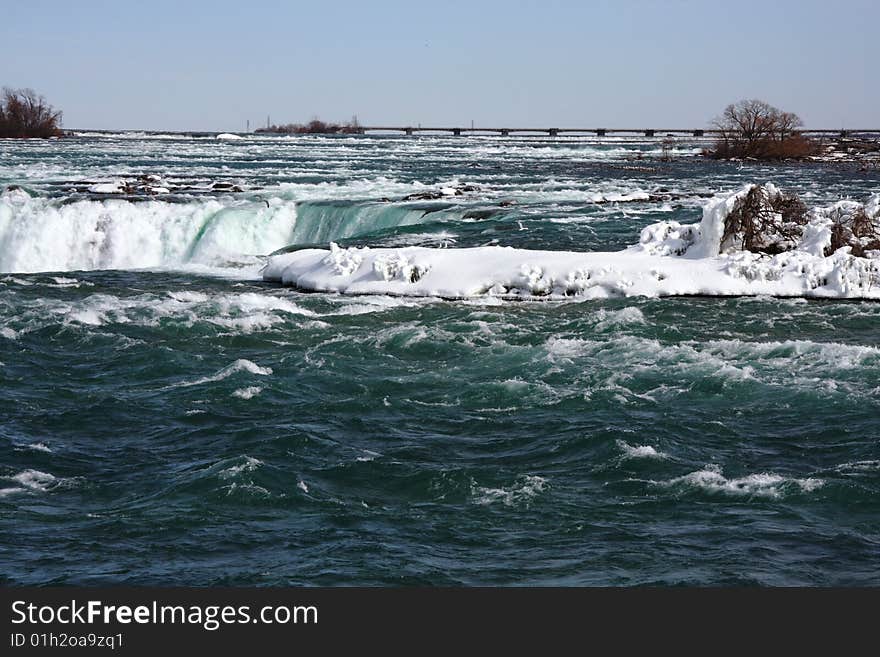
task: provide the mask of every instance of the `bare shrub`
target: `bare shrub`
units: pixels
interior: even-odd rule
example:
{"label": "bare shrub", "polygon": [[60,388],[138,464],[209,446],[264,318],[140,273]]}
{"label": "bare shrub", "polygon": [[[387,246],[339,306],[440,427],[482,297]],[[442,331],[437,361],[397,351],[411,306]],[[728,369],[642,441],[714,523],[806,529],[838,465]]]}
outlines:
{"label": "bare shrub", "polygon": [[760,186],[753,186],[746,195],[738,199],[734,207],[725,219],[725,226],[721,242],[722,250],[736,245],[740,249],[758,253],[776,254],[793,248],[803,234],[803,227],[807,222],[807,208],[796,196],[783,194],[772,194]]}
{"label": "bare shrub", "polygon": [[362,130],[355,115],[350,122],[344,124],[334,123],[329,123],[316,118],[305,124],[272,125],[266,128],[259,128],[255,132],[263,133],[286,134],[361,134]]}
{"label": "bare shrub", "polygon": [[824,253],[827,257],[842,247],[850,247],[850,252],[853,256],[865,257],[867,251],[880,250],[880,232],[866,212],[864,208],[860,207],[850,214],[839,210],[833,217],[831,241]]}
{"label": "bare shrub", "polygon": [[36,94],[32,89],[16,89],[4,88],[0,100],[0,137],[24,138],[29,137],[40,137],[44,138],[62,135],[60,128],[62,113],[48,104],[43,96]]}
{"label": "bare shrub", "polygon": [[829,211],[819,210],[814,216],[797,196],[781,192],[772,186],[752,185],[744,195],[739,196],[724,221],[724,229],[720,244],[720,253],[740,250],[763,254],[773,255],[797,248],[804,235],[805,226],[813,219],[827,220],[831,232],[830,241],[824,250],[824,256],[829,256],[842,248],[847,248],[850,254],[857,257],[869,257],[871,251],[880,251],[880,214],[871,215],[865,205],[852,202],[839,203]]}

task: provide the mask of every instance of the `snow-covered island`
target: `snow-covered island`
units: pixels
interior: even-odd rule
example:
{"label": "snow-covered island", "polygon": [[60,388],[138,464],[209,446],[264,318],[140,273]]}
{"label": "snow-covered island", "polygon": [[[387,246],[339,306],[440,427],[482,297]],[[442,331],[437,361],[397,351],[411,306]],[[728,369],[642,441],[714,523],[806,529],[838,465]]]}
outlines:
{"label": "snow-covered island", "polygon": [[714,197],[705,205],[701,221],[690,225],[667,220],[643,228],[638,244],[618,252],[577,252],[537,251],[494,246],[461,249],[407,248],[351,248],[307,249],[270,256],[263,273],[264,279],[307,290],[356,294],[380,294],[453,298],[488,297],[515,298],[606,298],[616,296],[710,295],[715,296],[762,295],[793,297],[880,299],[880,193],[872,195],[866,202],[840,201],[830,206],[808,209],[770,183],[763,185],[747,185],[730,195]]}

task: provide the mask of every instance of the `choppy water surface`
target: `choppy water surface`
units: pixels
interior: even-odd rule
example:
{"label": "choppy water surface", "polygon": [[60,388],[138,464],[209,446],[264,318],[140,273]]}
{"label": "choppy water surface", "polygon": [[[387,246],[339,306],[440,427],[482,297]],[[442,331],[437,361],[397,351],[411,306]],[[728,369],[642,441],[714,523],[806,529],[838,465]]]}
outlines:
{"label": "choppy water surface", "polygon": [[[0,186],[19,185],[0,199],[0,576],[8,584],[767,584],[880,585],[880,304],[748,298],[619,299],[599,302],[481,302],[306,294],[260,281],[261,255],[292,244],[423,245],[450,248],[490,243],[555,250],[610,250],[635,242],[640,227],[663,218],[696,221],[705,196],[768,179],[818,205],[880,191],[877,174],[843,166],[715,164],[696,157],[700,144],[678,143],[666,163],[657,144],[632,140],[456,138],[253,138],[233,142],[141,136],[83,136],[54,142],[0,142]],[[162,177],[168,191],[142,198],[95,194],[89,187],[149,173]],[[468,185],[463,195],[403,201],[408,195]],[[238,185],[242,193],[213,186],[216,182]],[[623,200],[642,192],[649,200]]]}

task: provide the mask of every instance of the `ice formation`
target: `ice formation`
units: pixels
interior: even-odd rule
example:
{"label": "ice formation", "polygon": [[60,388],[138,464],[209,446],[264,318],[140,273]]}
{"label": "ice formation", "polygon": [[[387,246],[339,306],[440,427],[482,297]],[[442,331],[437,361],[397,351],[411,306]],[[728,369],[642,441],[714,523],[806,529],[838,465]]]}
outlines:
{"label": "ice formation", "polygon": [[711,199],[704,208],[701,221],[690,225],[667,220],[643,228],[638,244],[618,252],[576,252],[536,251],[494,246],[456,249],[410,248],[353,248],[307,249],[271,256],[263,273],[265,279],[309,290],[357,294],[383,294],[455,298],[493,296],[514,298],[555,297],[605,298],[615,296],[728,295],[757,295],[879,299],[880,287],[880,194],[874,194],[865,204],[845,200],[828,207],[808,209],[773,185],[747,185],[733,193]]}

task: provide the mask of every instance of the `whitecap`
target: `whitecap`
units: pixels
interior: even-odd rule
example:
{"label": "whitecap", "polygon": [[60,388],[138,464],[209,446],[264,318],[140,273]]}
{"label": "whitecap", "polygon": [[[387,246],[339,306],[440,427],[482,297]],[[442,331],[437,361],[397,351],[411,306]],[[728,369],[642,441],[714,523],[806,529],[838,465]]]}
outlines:
{"label": "whitecap", "polygon": [[91,326],[101,326],[106,321],[106,315],[93,309],[87,309],[72,313],[69,317],[70,321]]}
{"label": "whitecap", "polygon": [[254,375],[265,376],[270,376],[274,371],[268,367],[262,367],[251,361],[246,359],[239,359],[231,364],[223,368],[213,375],[197,379],[193,381],[183,382],[173,384],[167,388],[182,387],[188,387],[221,381],[239,372],[247,372]]}
{"label": "whitecap", "polygon": [[488,505],[499,502],[507,506],[512,506],[520,504],[527,504],[535,497],[550,487],[547,478],[534,475],[526,475],[518,478],[517,482],[508,487],[495,488],[472,485],[472,493],[474,502],[481,505]]}
{"label": "whitecap", "polygon": [[167,293],[169,297],[177,301],[185,303],[199,303],[208,301],[209,297],[207,294],[200,292],[185,290],[183,291],[171,291]]}
{"label": "whitecap", "polygon": [[78,288],[82,286],[92,287],[93,283],[81,281],[75,278],[59,277],[51,277],[55,284],[48,284],[47,287],[60,288]]}
{"label": "whitecap", "polygon": [[263,388],[256,386],[249,386],[249,387],[238,389],[233,392],[232,395],[239,398],[244,400],[248,400],[258,395],[262,392]]}
{"label": "whitecap", "polygon": [[631,445],[619,439],[617,443],[618,448],[623,452],[625,458],[632,459],[648,458],[649,459],[667,459],[668,455],[659,451],[652,446],[648,445]]}
{"label": "whitecap", "polygon": [[846,462],[835,467],[835,470],[843,474],[852,474],[859,473],[880,471],[880,460],[861,460],[863,461]]}
{"label": "whitecap", "polygon": [[623,326],[646,324],[646,319],[643,313],[639,308],[631,306],[619,310],[613,311],[600,310],[597,315],[599,320],[595,326],[596,331],[604,331],[610,328],[617,328]]}
{"label": "whitecap", "polygon": [[46,492],[56,487],[62,481],[52,474],[32,469],[27,469],[11,476],[4,476],[0,478],[7,481],[14,482],[17,486],[0,489],[0,497],[4,497],[15,493],[22,493],[29,492],[33,493]]}
{"label": "whitecap", "polygon": [[250,482],[241,483],[237,482],[230,483],[230,485],[223,487],[227,492],[227,496],[231,496],[241,490],[245,494],[263,498],[271,497],[271,494],[268,489]]}
{"label": "whitecap", "polygon": [[732,496],[753,497],[761,497],[777,499],[789,492],[812,492],[823,486],[825,482],[817,478],[799,478],[787,477],[772,473],[758,473],[732,478],[725,477],[720,466],[711,464],[702,469],[667,481],[651,482],[655,484],[666,487],[700,490],[711,493],[720,493]]}
{"label": "whitecap", "polygon": [[238,463],[222,470],[218,474],[221,478],[226,479],[233,478],[245,473],[253,472],[264,463],[258,459],[248,456],[244,456]]}

